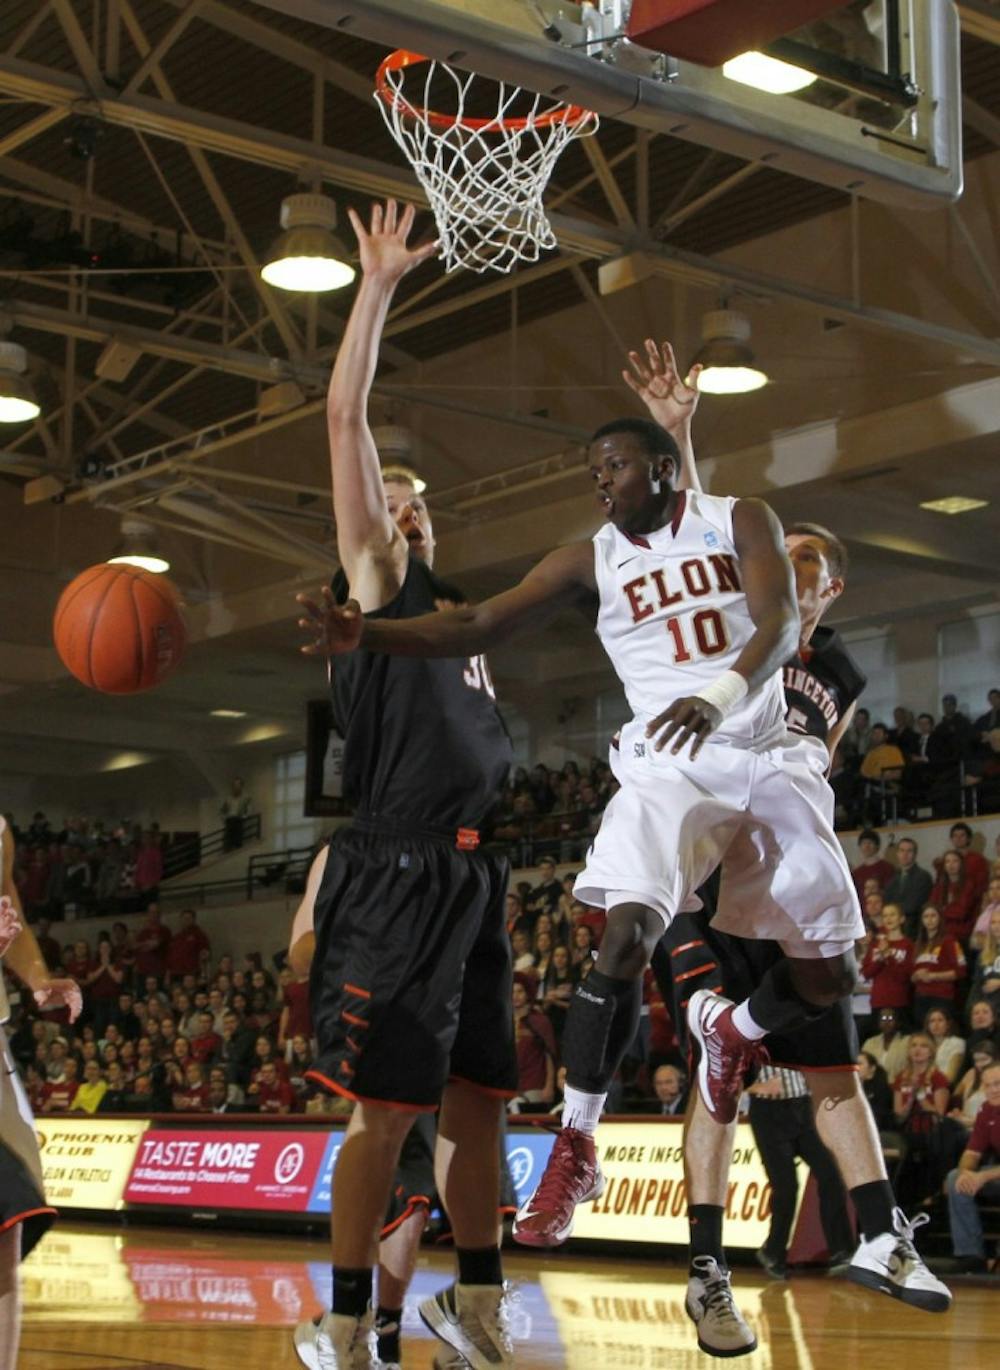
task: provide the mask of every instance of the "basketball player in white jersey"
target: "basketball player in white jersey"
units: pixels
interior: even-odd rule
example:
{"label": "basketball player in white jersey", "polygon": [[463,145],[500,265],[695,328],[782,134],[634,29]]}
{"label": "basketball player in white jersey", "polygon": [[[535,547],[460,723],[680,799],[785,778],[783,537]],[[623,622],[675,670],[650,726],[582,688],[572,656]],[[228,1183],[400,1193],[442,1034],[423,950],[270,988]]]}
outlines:
{"label": "basketball player in white jersey", "polygon": [[551,552],[518,586],[481,604],[392,623],[363,620],[356,608],[300,599],[318,636],[306,651],[329,654],[357,647],[408,655],[472,656],[574,605],[596,619],[596,630],[624,686],[634,717],[621,732],[618,791],[609,805],[574,892],[583,902],[607,908],[608,921],[596,968],[574,993],[562,1043],[568,1079],[563,1124],[540,1187],[519,1213],[514,1235],[528,1244],[555,1245],[568,1235],[575,1206],[603,1192],[593,1139],[607,1088],[638,1023],[641,976],[653,948],[677,910],[697,906],[695,893],[738,834],[759,853],[752,902],[732,898],[731,931],[779,942],[786,956],[740,1006],[723,1003],[701,1034],[698,1082],[710,1115],[724,1123],[734,1118],[745,1072],[761,1056],[760,1038],[818,1017],[850,988],[856,973],[854,946],[863,926],[848,868],[827,816],[825,760],[811,740],[788,737],[780,667],[797,647],[800,627],[792,574],[777,519],[764,503],[675,490],[680,457],[674,438],[650,420],[620,419],[598,429],[588,448],[588,466],[607,524],[589,541]]}
{"label": "basketball player in white jersey", "polygon": [[[3,1027],[11,1014],[0,970],[0,1370],[16,1370],[20,1325],[18,1265],[44,1234],[55,1217],[55,1210],[46,1204],[39,1151],[33,1116],[7,1045]],[[82,1008],[81,992],[74,981],[51,977],[32,932],[25,924],[13,876],[14,841],[6,821],[0,816],[0,958],[3,970],[12,971],[32,992],[40,1008],[67,1006],[72,1022]]]}

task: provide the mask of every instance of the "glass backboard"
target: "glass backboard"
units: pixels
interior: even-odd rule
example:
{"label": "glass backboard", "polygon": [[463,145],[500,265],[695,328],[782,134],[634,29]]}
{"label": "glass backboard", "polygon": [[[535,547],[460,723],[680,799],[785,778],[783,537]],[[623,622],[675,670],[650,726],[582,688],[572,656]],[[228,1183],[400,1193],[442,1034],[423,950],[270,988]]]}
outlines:
{"label": "glass backboard", "polygon": [[962,186],[958,16],[951,0],[857,0],[770,44],[769,54],[808,73],[810,84],[790,94],[773,94],[738,83],[720,70],[683,61],[627,40],[630,0],[601,0],[589,6],[566,0],[257,0],[265,6],[391,48],[402,47],[592,109],[607,118],[674,136],[886,203],[929,208],[957,198]]}

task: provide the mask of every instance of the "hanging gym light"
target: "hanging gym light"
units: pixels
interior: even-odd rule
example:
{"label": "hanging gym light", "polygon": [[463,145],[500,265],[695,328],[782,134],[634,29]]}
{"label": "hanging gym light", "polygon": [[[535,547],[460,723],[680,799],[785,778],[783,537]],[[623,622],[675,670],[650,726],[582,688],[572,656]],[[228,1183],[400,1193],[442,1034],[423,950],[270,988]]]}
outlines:
{"label": "hanging gym light", "polygon": [[759,389],[768,382],[768,376],[756,366],[753,352],[750,346],[751,326],[746,316],[736,310],[720,309],[706,312],[702,322],[702,346],[693,361],[704,366],[698,381],[699,390],[712,394],[732,394],[745,393]]}
{"label": "hanging gym light", "polygon": [[319,194],[304,193],[288,196],[282,201],[280,217],[282,232],[276,241],[261,272],[262,279],[270,285],[289,291],[320,293],[344,287],[355,278],[355,269],[347,259],[347,251],[333,233],[337,220],[336,204],[329,197]]}
{"label": "hanging gym light", "polygon": [[27,369],[27,355],[24,348],[18,344],[0,340],[0,423],[18,423],[36,419],[40,412],[33,388],[25,373]]}
{"label": "hanging gym light", "polygon": [[108,559],[108,564],[129,564],[156,574],[162,574],[170,569],[170,562],[159,553],[155,530],[152,525],[142,519],[126,515],[122,520],[121,529],[122,539],[120,552]]}

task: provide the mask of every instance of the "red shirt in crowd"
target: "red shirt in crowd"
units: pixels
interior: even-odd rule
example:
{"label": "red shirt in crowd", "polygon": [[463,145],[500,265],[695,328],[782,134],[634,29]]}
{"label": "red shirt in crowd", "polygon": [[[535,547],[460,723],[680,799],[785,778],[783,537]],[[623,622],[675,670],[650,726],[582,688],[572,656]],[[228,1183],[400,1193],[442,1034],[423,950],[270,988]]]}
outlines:
{"label": "red shirt in crowd", "polygon": [[974,926],[982,893],[970,877],[966,866],[966,878],[959,884],[951,884],[945,875],[940,876],[934,885],[928,900],[940,912],[948,934],[960,941],[967,941]]}
{"label": "red shirt in crowd", "polygon": [[163,874],[163,855],[159,846],[151,845],[142,847],[137,856],[135,866],[135,884],[138,891],[154,890],[160,884]]}
{"label": "red shirt in crowd", "polygon": [[[123,985],[123,979],[115,979],[107,969],[107,965],[103,963],[101,972],[96,979],[86,986],[85,994],[92,999],[103,1000],[116,1000],[122,991]],[[91,963],[90,972],[96,970],[101,963],[95,961]],[[121,970],[120,965],[116,959],[111,962],[117,970]]]}
{"label": "red shirt in crowd", "polygon": [[209,1089],[207,1085],[193,1086],[187,1084],[173,1091],[172,1098],[174,1111],[204,1112],[209,1110]]}
{"label": "red shirt in crowd", "polygon": [[994,1164],[1000,1157],[1000,1107],[985,1102],[979,1110],[965,1148],[982,1156],[992,1156]]}
{"label": "red shirt in crowd", "polygon": [[213,1032],[190,1039],[190,1050],[191,1058],[203,1065],[214,1059],[222,1047],[222,1037]]}
{"label": "red shirt in crowd", "polygon": [[296,1097],[294,1091],[288,1081],[279,1077],[272,1086],[261,1081],[256,1095],[260,1113],[280,1113],[294,1110],[296,1103]]}
{"label": "red shirt in crowd", "polygon": [[901,1113],[908,1113],[904,1126],[906,1132],[924,1134],[933,1130],[940,1117],[936,1112],[927,1111],[920,1106],[921,1101],[942,1088],[950,1093],[950,1083],[943,1073],[932,1067],[926,1072],[914,1075],[907,1069],[895,1081],[893,1087],[901,1096]]}
{"label": "red shirt in crowd", "polygon": [[209,949],[209,940],[205,932],[193,923],[190,927],[182,928],[172,936],[167,952],[166,963],[167,969],[172,977],[199,973],[201,953]]}
{"label": "red shirt in crowd", "polygon": [[166,926],[146,923],[137,931],[134,941],[136,974],[141,977],[152,975],[162,979],[166,964],[166,954],[172,940],[172,934]]}
{"label": "red shirt in crowd", "polygon": [[861,972],[863,977],[871,983],[871,1008],[876,1011],[885,1008],[906,1008],[910,1005],[914,988],[911,979],[913,969],[914,945],[908,938],[892,940],[879,938],[871,944],[862,964]]}
{"label": "red shirt in crowd", "polygon": [[953,937],[945,936],[939,943],[914,952],[913,973],[922,968],[934,972],[956,970],[958,974],[955,980],[912,981],[915,995],[953,1001],[957,994],[957,986],[967,973],[966,960],[963,950]]}
{"label": "red shirt in crowd", "polygon": [[52,1111],[64,1111],[71,1108],[79,1088],[79,1081],[65,1081],[61,1082],[50,1082],[45,1085],[43,1092],[45,1105]]}
{"label": "red shirt in crowd", "polygon": [[555,1059],[557,1054],[554,1033],[548,1018],[532,1010],[525,1018],[518,1019],[515,1024],[518,1071],[518,1088],[521,1093],[545,1089],[547,1069],[547,1058]]}
{"label": "red shirt in crowd", "polygon": [[300,1033],[308,1040],[313,1037],[313,1028],[309,1005],[309,981],[293,981],[285,987],[283,997],[289,1013],[284,1036],[289,1039]]}
{"label": "red shirt in crowd", "polygon": [[889,862],[884,859],[880,858],[872,862],[856,866],[852,871],[852,875],[859,898],[863,900],[863,890],[866,880],[873,879],[878,880],[880,890],[884,888],[896,873],[896,868]]}
{"label": "red shirt in crowd", "polygon": [[575,920],[575,925],[588,927],[591,931],[593,947],[595,951],[599,948],[606,927],[607,919],[606,910],[588,907],[585,913]]}

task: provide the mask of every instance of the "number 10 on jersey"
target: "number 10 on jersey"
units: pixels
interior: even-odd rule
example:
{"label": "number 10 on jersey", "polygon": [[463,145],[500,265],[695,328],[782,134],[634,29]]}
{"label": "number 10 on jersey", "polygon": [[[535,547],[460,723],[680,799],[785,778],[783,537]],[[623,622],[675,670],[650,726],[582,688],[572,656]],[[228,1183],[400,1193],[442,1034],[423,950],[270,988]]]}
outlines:
{"label": "number 10 on jersey", "polygon": [[674,665],[689,663],[695,656],[710,657],[728,650],[729,642],[724,621],[719,611],[715,609],[703,609],[691,616],[687,631],[681,618],[675,616],[666,619],[664,627],[672,640],[674,652]]}

